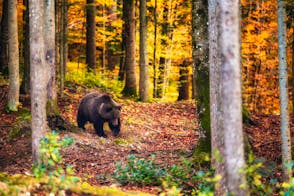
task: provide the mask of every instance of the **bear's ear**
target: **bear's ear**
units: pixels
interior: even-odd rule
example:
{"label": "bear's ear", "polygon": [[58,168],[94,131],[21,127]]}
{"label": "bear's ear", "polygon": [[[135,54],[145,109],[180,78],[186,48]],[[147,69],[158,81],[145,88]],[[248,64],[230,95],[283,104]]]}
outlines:
{"label": "bear's ear", "polygon": [[107,103],[111,101],[111,99],[110,95],[106,94],[103,94],[105,95],[101,95],[103,96],[101,97],[104,103]]}

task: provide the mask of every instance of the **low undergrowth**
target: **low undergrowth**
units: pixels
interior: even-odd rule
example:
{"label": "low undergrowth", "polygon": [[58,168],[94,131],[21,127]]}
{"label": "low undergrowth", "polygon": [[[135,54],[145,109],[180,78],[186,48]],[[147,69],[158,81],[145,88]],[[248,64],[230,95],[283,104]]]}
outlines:
{"label": "low undergrowth", "polygon": [[[69,146],[73,143],[73,138],[66,138],[60,139],[58,134],[53,131],[52,133],[48,133],[40,142],[40,161],[32,166],[32,173],[25,175],[21,174],[11,175],[4,173],[0,173],[0,195],[49,195],[64,195],[67,193],[74,193],[82,195],[107,195],[111,196],[130,195],[134,195],[134,193],[123,192],[117,188],[92,186],[75,175],[72,165],[63,166],[63,158],[60,153],[60,150]],[[138,193],[141,195],[148,195],[150,194]]]}
{"label": "low undergrowth", "polygon": [[[143,193],[123,192],[117,188],[92,186],[75,175],[74,168],[70,165],[64,166],[63,158],[60,153],[60,151],[73,143],[73,138],[66,138],[60,139],[57,133],[53,132],[46,135],[40,142],[40,161],[33,165],[31,174],[21,175],[23,174],[9,175],[4,173],[0,173],[0,195],[26,195],[31,194],[46,195],[49,193],[55,195],[63,195],[67,193],[74,193],[80,195],[86,194],[91,195],[149,195]],[[159,186],[158,191],[159,195],[194,195],[209,196],[214,195],[214,188],[218,183],[222,176],[214,175],[214,170],[207,169],[201,170],[194,165],[192,161],[183,158],[180,164],[163,167],[158,166],[155,162],[155,156],[153,155],[147,160],[132,155],[128,155],[126,162],[116,162],[116,168],[112,176],[116,182],[122,185],[143,186]],[[274,172],[273,167],[270,163],[266,163],[264,159],[255,159],[252,154],[248,156],[248,166],[242,172],[246,173],[249,190],[251,195],[270,195],[274,194],[287,195],[285,196],[294,194],[294,177],[288,182],[279,182],[275,179],[265,180],[265,178],[271,178]],[[288,164],[289,169],[294,166],[294,161]]]}
{"label": "low undergrowth", "polygon": [[[123,185],[127,185],[146,186],[151,185],[156,186],[160,186],[164,194],[173,190],[173,193],[178,193],[175,195],[194,195],[209,196],[214,195],[214,189],[218,184],[219,180],[222,178],[220,175],[214,174],[214,170],[208,169],[201,170],[193,164],[193,161],[182,158],[181,164],[174,165],[162,168],[154,164],[155,156],[152,156],[150,160],[146,160],[136,157],[133,155],[128,155],[125,165],[121,162],[116,162],[116,169],[112,177],[119,183]],[[244,170],[240,171],[246,174],[250,195],[267,195],[278,194],[286,196],[294,195],[294,177],[288,182],[280,182],[275,178],[273,178],[276,166],[271,162],[267,162],[262,158],[254,158],[253,154],[249,154],[247,166]],[[293,169],[294,163],[293,161],[286,166]]]}

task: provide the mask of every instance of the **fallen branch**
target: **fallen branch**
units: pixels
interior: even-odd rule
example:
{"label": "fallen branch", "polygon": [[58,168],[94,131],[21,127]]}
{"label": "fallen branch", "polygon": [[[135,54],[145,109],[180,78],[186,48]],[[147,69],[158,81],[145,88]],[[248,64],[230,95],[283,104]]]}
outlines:
{"label": "fallen branch", "polygon": [[153,131],[157,133],[161,133],[161,131],[154,129],[151,127],[147,125],[141,124],[137,124],[140,125]]}
{"label": "fallen branch", "polygon": [[0,125],[1,128],[12,127],[14,126],[12,125]]}

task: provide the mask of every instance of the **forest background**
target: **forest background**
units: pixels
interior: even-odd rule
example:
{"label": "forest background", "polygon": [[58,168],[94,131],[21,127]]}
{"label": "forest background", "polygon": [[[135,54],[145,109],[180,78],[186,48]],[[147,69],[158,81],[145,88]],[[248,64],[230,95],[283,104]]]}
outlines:
{"label": "forest background", "polygon": [[[100,82],[92,78],[101,78],[108,86],[113,84],[112,89],[132,97],[137,97],[138,84],[142,77],[138,77],[141,60],[139,53],[139,32],[142,32],[138,22],[138,0],[133,8],[126,3],[124,7],[120,1],[92,1],[88,0],[86,4],[80,1],[56,1],[56,24],[57,57],[60,96],[65,93],[64,86],[68,81],[82,84],[87,79],[87,84],[92,83],[94,87],[99,87]],[[192,32],[191,23],[192,17],[191,13],[192,5],[191,1],[147,1],[148,26],[147,30],[147,54],[148,69],[150,74],[145,81],[150,84],[148,90],[150,96],[149,100],[174,101],[195,97],[195,83],[192,73]],[[260,1],[256,2],[242,1],[242,18],[241,22],[242,36],[242,93],[243,105],[250,113],[279,114],[278,65],[277,14],[272,10],[277,10],[277,3],[269,1]],[[21,1],[17,3],[18,15],[18,35],[21,67],[23,91],[28,91],[26,83],[30,78],[26,71],[26,50],[25,28],[26,10]],[[288,69],[293,68],[293,8],[290,0],[286,6],[287,10],[287,41]],[[135,29],[135,40],[130,39],[127,41],[133,44],[134,50],[129,53],[124,53],[128,46],[124,42],[129,38],[126,31],[127,27]],[[126,9],[135,9],[134,18],[127,18],[122,12]],[[6,79],[7,67],[1,58],[1,71]],[[135,67],[124,67],[127,61],[135,61]],[[1,49],[7,43],[2,43],[8,39],[2,38]],[[207,47],[207,42],[202,45],[198,43],[197,47]],[[290,82],[293,83],[291,71],[289,74]],[[6,30],[1,27],[1,36],[6,35],[2,32]],[[91,45],[87,45],[91,39],[95,41]],[[1,26],[3,27],[4,16],[3,14]],[[94,19],[91,24],[89,18]],[[203,26],[200,22],[199,30]],[[89,9],[93,11],[91,15]]]}
{"label": "forest background", "polygon": [[[242,19],[241,23],[242,35],[242,76],[243,104],[250,111],[268,114],[279,114],[278,64],[277,15],[275,11],[277,8],[277,2],[273,1],[254,1],[242,0],[241,5]],[[192,98],[192,58],[191,13],[192,5],[190,1],[156,1],[156,12],[155,9],[155,0],[147,1],[147,49],[149,69],[149,83],[154,85],[149,85],[150,95],[156,96],[153,91],[154,87],[163,88],[162,93],[157,96],[175,101],[178,97],[179,73],[180,67],[187,62],[189,71],[189,97]],[[122,52],[122,28],[123,24],[122,13],[122,2],[118,1],[96,1],[96,47],[97,73],[108,73],[111,78],[115,79],[124,80],[123,75],[119,74],[120,66],[122,66],[121,58]],[[80,63],[86,63],[86,28],[85,1],[71,0],[67,2],[68,12],[65,24],[67,33],[66,37],[68,50],[66,50],[69,62],[74,62],[78,64],[69,64],[66,70],[70,70],[72,66],[81,70],[84,66]],[[293,25],[292,8],[290,4],[287,11],[288,15],[287,24],[287,54],[290,84],[292,84],[292,75],[293,59],[292,55],[293,51]],[[26,9],[23,5],[23,1],[18,1],[18,25],[20,49],[20,64],[24,65],[24,26],[23,13]],[[139,60],[139,22],[136,22],[136,63],[138,66]],[[138,6],[136,6],[135,15],[135,20],[138,21],[139,13]],[[157,30],[157,35],[154,35],[155,23]],[[136,67],[137,76],[139,74],[139,66]],[[156,67],[156,72],[154,72],[154,64]],[[3,70],[5,65],[1,65]],[[56,30],[60,32],[60,28]]]}

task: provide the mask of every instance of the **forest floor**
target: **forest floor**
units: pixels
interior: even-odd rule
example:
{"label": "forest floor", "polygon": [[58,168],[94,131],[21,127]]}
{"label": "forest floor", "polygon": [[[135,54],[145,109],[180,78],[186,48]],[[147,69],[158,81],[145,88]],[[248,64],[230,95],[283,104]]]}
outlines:
{"label": "forest floor", "polygon": [[[75,86],[71,86],[66,89],[64,97],[59,102],[62,117],[72,125],[72,129],[59,132],[61,136],[69,136],[74,138],[74,144],[64,150],[62,154],[66,165],[71,163],[77,175],[87,180],[90,184],[97,185],[110,185],[114,183],[113,179],[106,177],[114,172],[116,162],[119,161],[125,162],[128,155],[133,154],[137,157],[149,159],[152,154],[156,155],[155,163],[161,166],[165,166],[180,163],[180,158],[191,156],[193,150],[197,144],[198,138],[197,125],[195,114],[195,105],[192,101],[188,101],[171,103],[144,103],[121,99],[117,100],[123,105],[121,114],[122,124],[122,130],[118,137],[113,137],[107,127],[105,127],[108,138],[101,138],[97,136],[91,125],[86,125],[86,131],[77,128],[75,120],[79,101],[88,90]],[[0,86],[0,171],[11,174],[22,173],[29,173],[32,165],[31,152],[31,142],[30,125],[27,121],[24,123],[19,120],[20,112],[14,113],[6,113],[5,108],[5,102],[7,98],[7,86]],[[279,165],[281,161],[280,145],[279,117],[272,115],[252,115],[255,125],[245,126],[245,131],[248,135],[248,139],[253,148],[254,153],[256,157],[263,157],[264,160],[274,162]],[[157,193],[159,187],[144,187],[126,186],[122,189],[129,190],[140,190],[151,193]],[[25,96],[21,96],[22,107],[29,111],[29,98]],[[276,169],[274,176],[279,177],[280,173]],[[15,127],[20,127],[18,133],[15,133]],[[291,126],[292,136],[294,130],[293,126]]]}

